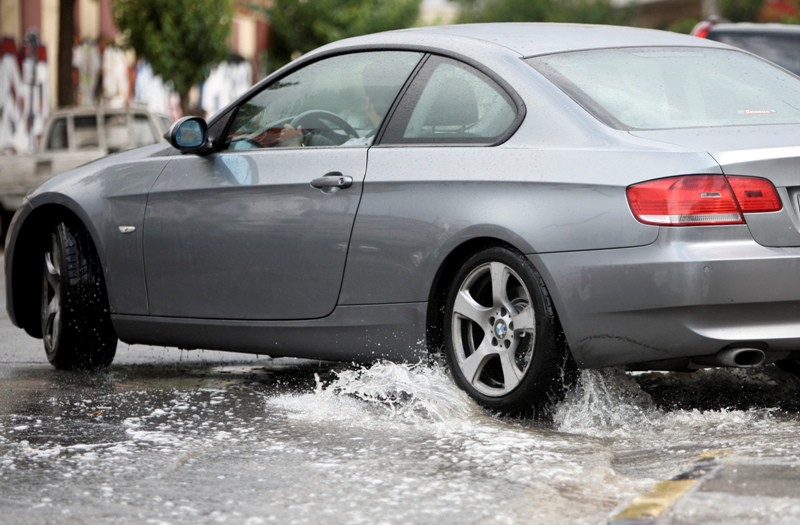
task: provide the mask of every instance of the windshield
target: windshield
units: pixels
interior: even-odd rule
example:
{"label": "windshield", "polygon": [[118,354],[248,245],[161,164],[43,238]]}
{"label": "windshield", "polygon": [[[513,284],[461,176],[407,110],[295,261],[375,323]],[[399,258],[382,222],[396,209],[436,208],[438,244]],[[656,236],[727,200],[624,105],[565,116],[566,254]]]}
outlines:
{"label": "windshield", "polygon": [[766,124],[800,124],[800,79],[748,54],[733,50],[698,48],[624,48],[574,52],[530,58],[527,62],[542,73],[600,120],[617,129],[661,129]]}

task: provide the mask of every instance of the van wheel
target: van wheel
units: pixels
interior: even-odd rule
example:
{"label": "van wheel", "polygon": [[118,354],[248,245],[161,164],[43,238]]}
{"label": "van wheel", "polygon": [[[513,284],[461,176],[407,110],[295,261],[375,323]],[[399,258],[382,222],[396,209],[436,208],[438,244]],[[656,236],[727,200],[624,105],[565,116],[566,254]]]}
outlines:
{"label": "van wheel", "polygon": [[78,369],[91,370],[110,366],[116,351],[117,338],[111,323],[107,297],[98,258],[86,231],[61,222],[51,232],[43,256],[41,318],[43,339],[48,360],[57,369],[74,370]]}
{"label": "van wheel", "polygon": [[0,249],[3,249],[9,226],[14,214],[15,213],[6,210],[0,205]]}
{"label": "van wheel", "polygon": [[495,247],[477,253],[466,261],[456,275],[447,298],[445,316],[445,352],[448,365],[455,382],[480,404],[489,409],[508,414],[523,415],[545,415],[550,407],[563,396],[574,366],[570,360],[551,300],[540,275],[523,255],[505,248]]}

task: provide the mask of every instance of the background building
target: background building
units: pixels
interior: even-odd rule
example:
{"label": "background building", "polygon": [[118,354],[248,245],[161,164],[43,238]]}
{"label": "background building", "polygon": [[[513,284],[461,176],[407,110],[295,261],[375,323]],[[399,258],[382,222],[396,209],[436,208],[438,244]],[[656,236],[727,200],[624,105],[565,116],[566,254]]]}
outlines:
{"label": "background building", "polygon": [[[57,105],[58,73],[59,17],[62,0],[0,0],[0,150],[20,150],[26,142],[21,138],[25,135],[39,135],[49,111]],[[118,31],[114,23],[110,0],[65,0],[65,4],[73,3],[74,39],[72,53],[72,105],[93,105],[97,104],[124,105],[134,103],[146,104],[156,111],[175,114],[175,102],[169,87],[153,75],[146,64],[137,61],[133,53],[118,46]],[[232,54],[229,61],[219,65],[195,95],[195,103],[210,115],[229,102],[262,76],[262,54],[266,52],[268,41],[268,25],[262,11],[256,9],[270,0],[248,0],[237,3],[228,46]]]}

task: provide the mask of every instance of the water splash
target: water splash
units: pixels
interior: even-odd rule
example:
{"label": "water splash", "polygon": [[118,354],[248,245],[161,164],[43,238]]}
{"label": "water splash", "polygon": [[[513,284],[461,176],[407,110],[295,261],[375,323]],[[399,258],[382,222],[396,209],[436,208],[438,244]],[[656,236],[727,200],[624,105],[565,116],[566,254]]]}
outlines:
{"label": "water splash", "polygon": [[447,375],[445,370],[439,365],[408,364],[404,365],[388,362],[380,362],[368,367],[340,371],[336,373],[337,378],[327,385],[323,385],[317,376],[316,396],[321,399],[329,400],[333,398],[350,397],[362,401],[375,408],[406,419],[420,419],[438,422],[455,419],[464,419],[476,414],[477,408],[464,392],[457,388]]}
{"label": "water splash", "polygon": [[[368,367],[337,371],[334,379],[324,382],[318,378],[315,392],[269,397],[266,405],[280,408],[293,435],[299,432],[303,437],[303,453],[317,463],[340,466],[343,457],[369,458],[380,465],[369,472],[371,464],[365,460],[360,464],[360,476],[370,472],[385,482],[394,476],[404,498],[418,488],[405,485],[411,470],[423,470],[425,474],[424,492],[437,494],[438,501],[450,499],[460,512],[481,517],[485,509],[501,505],[493,512],[494,520],[475,519],[487,523],[502,523],[501,515],[512,523],[526,522],[533,511],[542,517],[544,509],[558,509],[559,519],[574,523],[596,523],[614,508],[621,494],[638,492],[638,482],[617,474],[611,467],[614,455],[602,441],[592,437],[558,432],[536,423],[531,427],[527,421],[499,418],[482,410],[452,380],[442,366],[425,364],[410,365],[381,362]],[[575,482],[576,478],[594,485],[591,498]],[[336,443],[329,443],[331,434],[336,436]]]}
{"label": "water splash", "polygon": [[582,370],[577,383],[562,402],[557,406],[553,418],[557,429],[563,432],[594,435],[611,435],[630,427],[652,426],[654,421],[663,417],[663,413],[657,408],[652,400],[630,376],[620,369],[603,369],[601,370]]}
{"label": "water splash", "polygon": [[[780,448],[780,454],[790,457],[800,457],[800,447],[792,436],[797,425],[781,415],[781,411],[776,405],[777,400],[798,391],[798,382],[774,367],[761,370],[714,369],[681,374],[671,373],[630,374],[618,369],[583,370],[576,385],[556,408],[554,415],[554,429],[567,434],[614,440],[617,450],[658,450],[675,458],[675,464],[692,460],[697,454],[717,450],[726,450],[732,453],[763,455],[765,450]],[[641,471],[658,466],[639,463],[635,468]],[[621,456],[637,457],[634,453],[617,452]]]}

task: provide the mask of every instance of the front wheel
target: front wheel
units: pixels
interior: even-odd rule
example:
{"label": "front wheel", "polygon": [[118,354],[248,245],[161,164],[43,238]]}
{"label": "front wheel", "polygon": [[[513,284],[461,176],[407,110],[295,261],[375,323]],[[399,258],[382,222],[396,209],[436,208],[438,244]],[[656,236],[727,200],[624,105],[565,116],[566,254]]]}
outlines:
{"label": "front wheel", "polygon": [[448,364],[455,382],[480,404],[487,408],[508,414],[541,415],[556,401],[562,397],[572,369],[550,297],[538,272],[523,255],[505,248],[497,247],[479,252],[468,259],[457,273],[448,295],[445,314],[445,351]]}
{"label": "front wheel", "polygon": [[110,366],[115,354],[117,338],[111,323],[107,297],[100,267],[94,248],[85,230],[61,222],[52,230],[43,254],[41,317],[43,339],[48,360],[57,369],[97,369]]}

